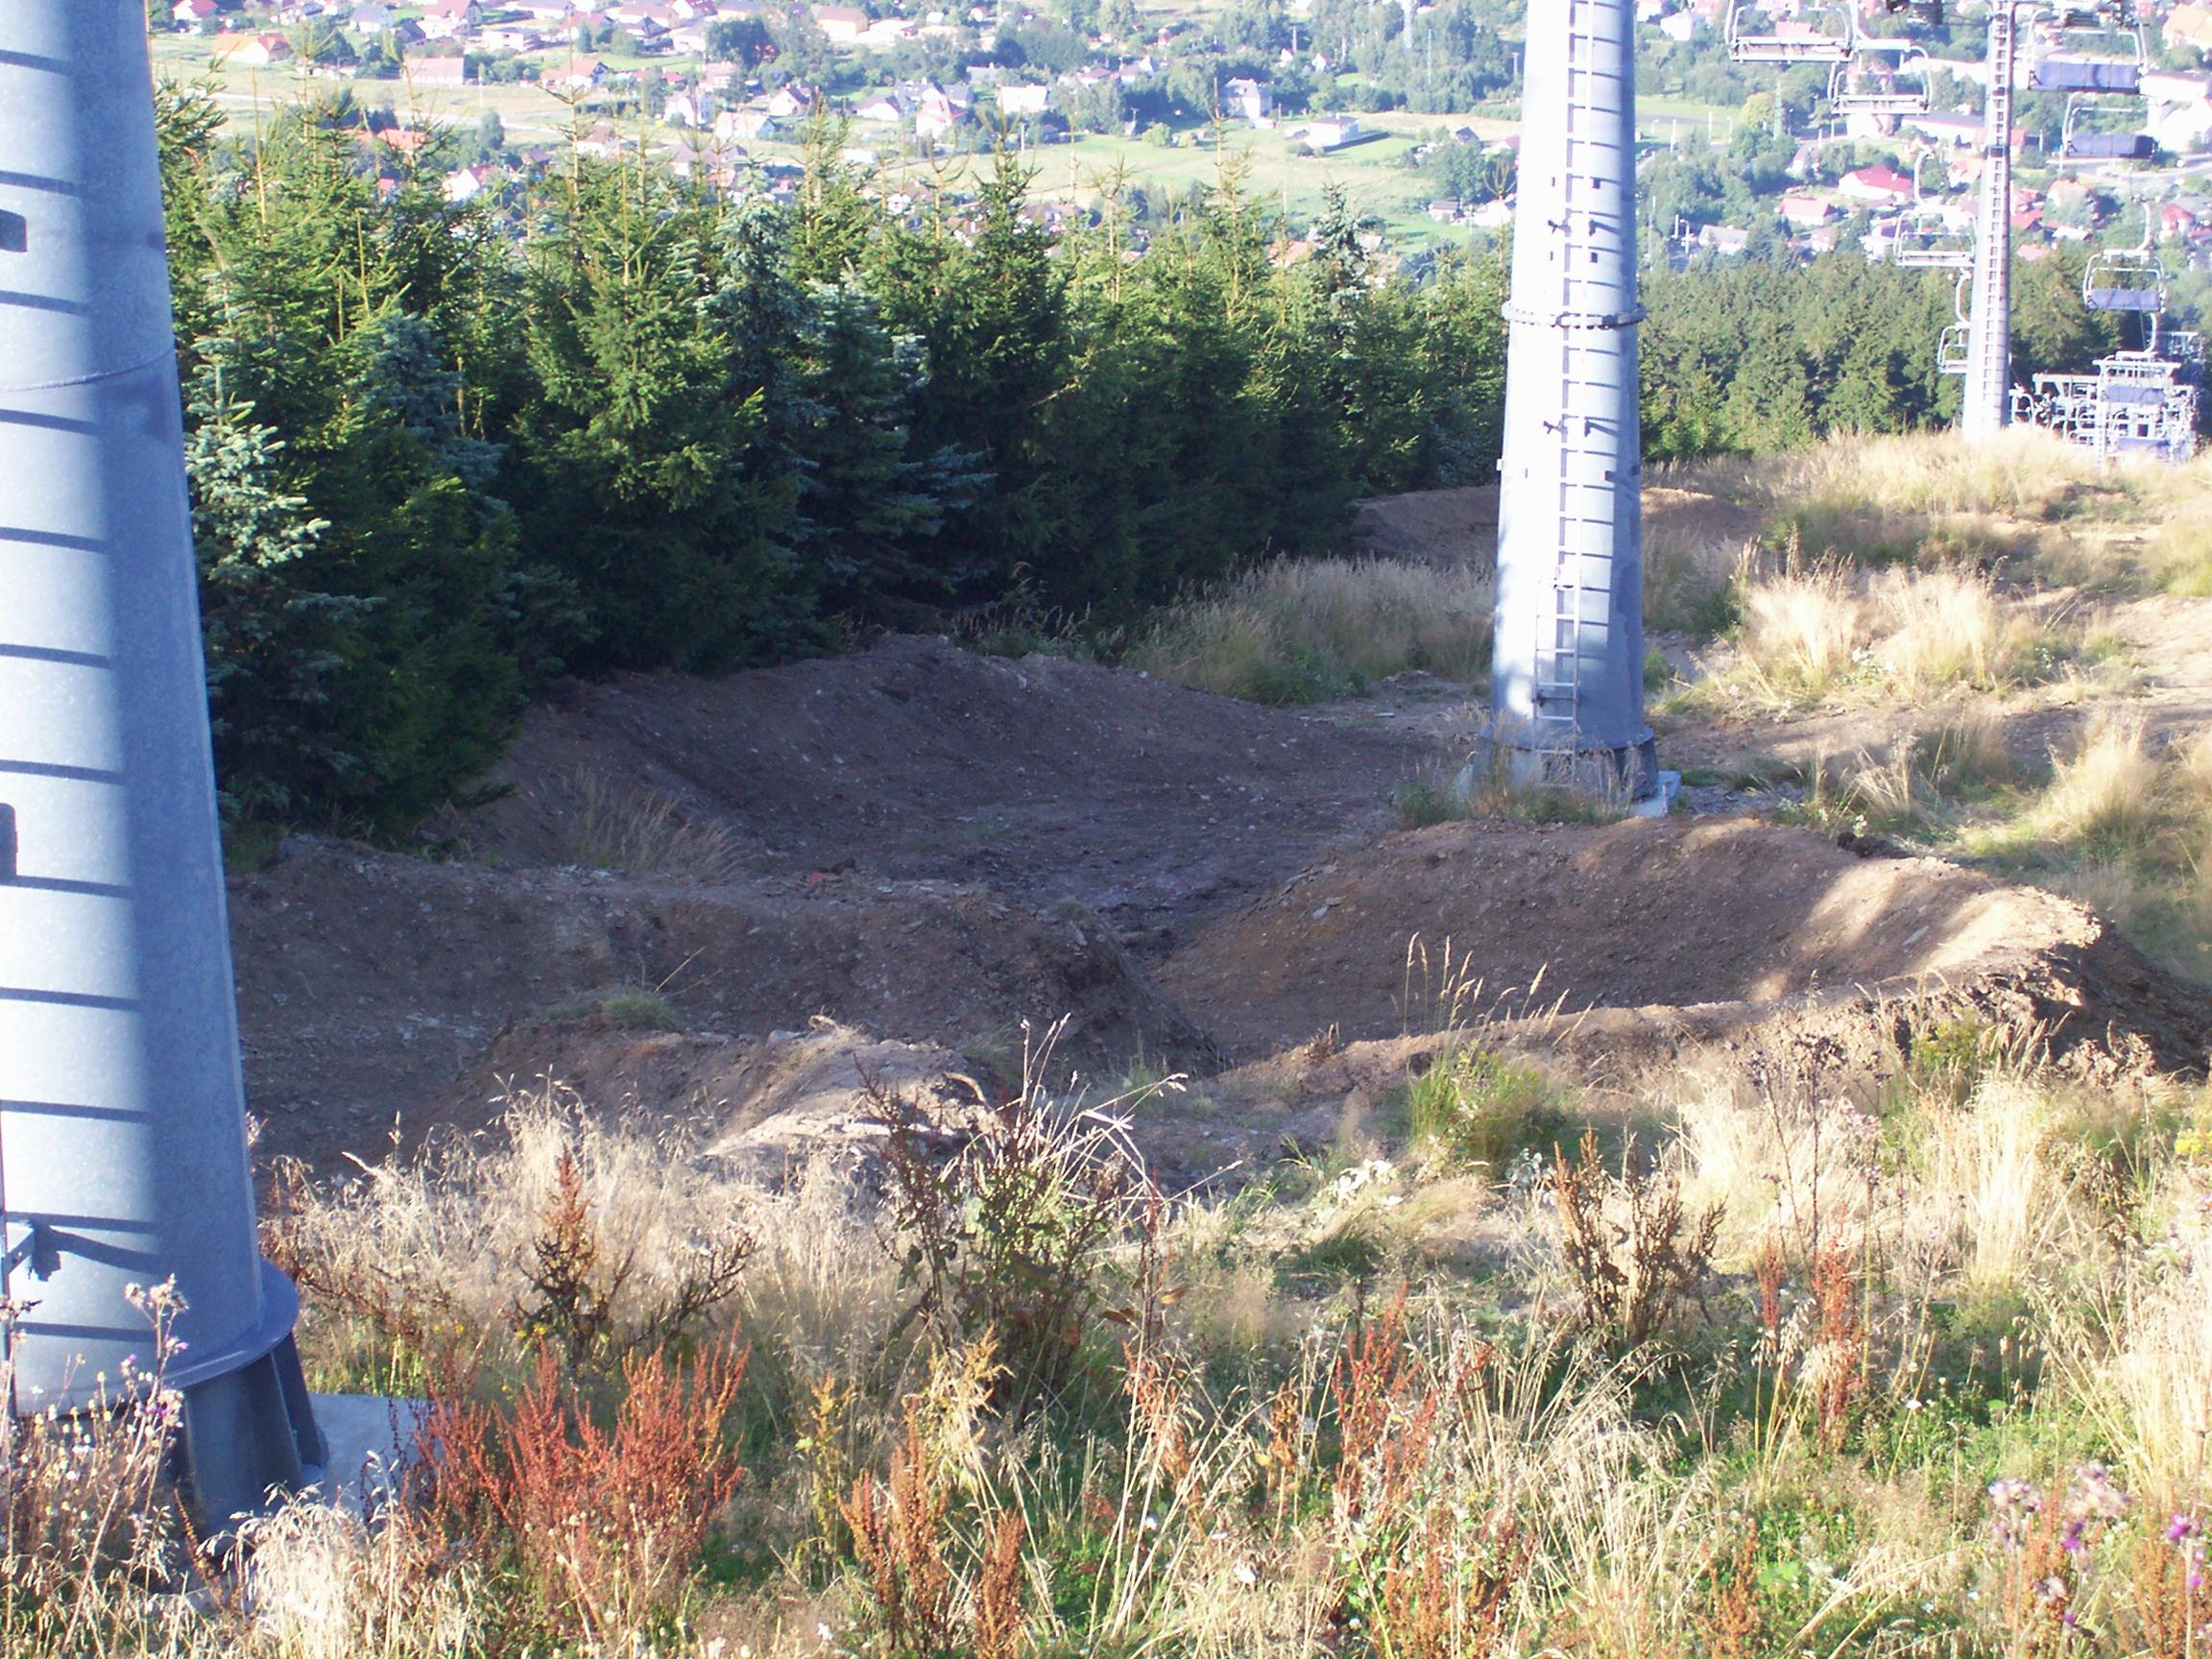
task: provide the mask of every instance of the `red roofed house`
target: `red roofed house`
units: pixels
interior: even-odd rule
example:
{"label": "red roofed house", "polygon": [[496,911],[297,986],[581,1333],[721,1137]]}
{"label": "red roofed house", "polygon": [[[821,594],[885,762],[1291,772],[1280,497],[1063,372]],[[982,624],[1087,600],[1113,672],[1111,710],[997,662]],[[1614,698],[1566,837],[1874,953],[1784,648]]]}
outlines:
{"label": "red roofed house", "polygon": [[295,54],[290,42],[280,34],[259,34],[244,37],[227,56],[231,63],[246,66],[267,66],[292,59]]}
{"label": "red roofed house", "polygon": [[1911,202],[1915,195],[1913,180],[1886,166],[1873,165],[1846,173],[1839,181],[1839,192],[1849,200],[1878,206],[1899,206]]}
{"label": "red roofed house", "polygon": [[471,32],[480,23],[480,12],[474,0],[429,0],[422,12],[421,23],[426,36],[432,38],[452,38]]}
{"label": "red roofed house", "polygon": [[1833,205],[1821,198],[1806,193],[1794,192],[1783,195],[1778,205],[1779,216],[1788,224],[1800,228],[1815,228],[1829,223],[1835,212]]}
{"label": "red roofed house", "polygon": [[414,86],[460,86],[468,84],[467,60],[464,56],[442,56],[438,57],[410,57],[405,61],[404,68],[407,81]]}

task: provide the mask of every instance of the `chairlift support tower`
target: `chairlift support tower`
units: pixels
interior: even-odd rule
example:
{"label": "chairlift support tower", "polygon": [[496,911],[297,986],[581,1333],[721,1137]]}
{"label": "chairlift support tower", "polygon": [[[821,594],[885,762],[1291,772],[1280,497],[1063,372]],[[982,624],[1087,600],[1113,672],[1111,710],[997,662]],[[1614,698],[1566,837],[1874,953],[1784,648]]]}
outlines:
{"label": "chairlift support tower", "polygon": [[297,1295],[257,1249],[190,523],[144,8],[139,0],[12,0],[0,7],[0,1200],[7,1294],[29,1307],[12,1333],[13,1412],[87,1408],[117,1388],[127,1356],[150,1365],[152,1334],[125,1287],[172,1280],[187,1304],[164,1382],[181,1394],[180,1475],[200,1527],[211,1535],[271,1492],[313,1480],[325,1457],[292,1341]]}
{"label": "chairlift support tower", "polygon": [[1987,52],[1989,82],[1984,126],[1983,177],[1977,217],[1960,431],[1969,442],[1986,442],[1999,436],[2008,426],[2012,407],[2010,364],[2012,284],[2011,214],[2015,94],[2022,5],[2015,0],[1999,0],[1990,9]]}
{"label": "chairlift support tower", "polygon": [[1530,11],[1511,302],[1490,743],[1514,780],[1625,791],[1632,801],[1650,800],[1662,787],[1644,707],[1638,328],[1645,314],[1639,302],[1635,204],[1635,50],[1633,0],[1562,0]]}

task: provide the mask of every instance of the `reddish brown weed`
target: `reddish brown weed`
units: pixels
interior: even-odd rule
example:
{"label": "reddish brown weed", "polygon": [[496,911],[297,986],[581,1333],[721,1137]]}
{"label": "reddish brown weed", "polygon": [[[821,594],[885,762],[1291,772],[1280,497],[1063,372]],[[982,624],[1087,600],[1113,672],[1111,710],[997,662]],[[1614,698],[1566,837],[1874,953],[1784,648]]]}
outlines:
{"label": "reddish brown weed", "polygon": [[451,1401],[435,1403],[424,1433],[440,1463],[440,1503],[463,1524],[493,1519],[509,1536],[524,1573],[548,1612],[589,1641],[606,1642],[669,1607],[696,1562],[710,1525],[733,1494],[744,1473],[722,1435],[743,1374],[745,1355],[714,1349],[701,1358],[688,1378],[660,1353],[626,1358],[621,1368],[624,1396],[611,1431],[599,1427],[566,1384],[551,1353],[541,1354],[537,1374],[507,1411],[500,1414]]}

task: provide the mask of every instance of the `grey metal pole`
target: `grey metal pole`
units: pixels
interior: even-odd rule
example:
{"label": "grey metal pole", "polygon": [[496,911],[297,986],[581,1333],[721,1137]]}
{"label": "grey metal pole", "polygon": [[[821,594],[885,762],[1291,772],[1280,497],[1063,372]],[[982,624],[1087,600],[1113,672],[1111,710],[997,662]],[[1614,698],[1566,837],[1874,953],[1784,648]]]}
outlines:
{"label": "grey metal pole", "polygon": [[1982,443],[2000,434],[2009,425],[2011,406],[2011,314],[2012,252],[2010,231],[2015,90],[2018,51],[2019,6],[2004,0],[1990,9],[1987,60],[1990,82],[1985,108],[1984,167],[1979,204],[1967,374],[1960,427],[1966,440]]}
{"label": "grey metal pole", "polygon": [[211,1527],[316,1474],[324,1455],[291,1341],[297,1296],[257,1251],[191,539],[144,12],[141,0],[12,0],[0,9],[0,818],[12,820],[12,859],[0,867],[0,1156],[5,1162],[10,1295],[33,1304],[16,1330],[14,1408],[82,1407],[131,1354],[149,1363],[150,1332],[124,1288],[172,1279],[187,1304],[167,1382],[184,1395],[180,1471],[202,1523]]}
{"label": "grey metal pole", "polygon": [[1625,790],[1640,801],[1659,786],[1652,738],[1644,711],[1638,337],[1634,10],[1631,0],[1570,0],[1530,10],[1512,282],[1490,739],[1514,779]]}

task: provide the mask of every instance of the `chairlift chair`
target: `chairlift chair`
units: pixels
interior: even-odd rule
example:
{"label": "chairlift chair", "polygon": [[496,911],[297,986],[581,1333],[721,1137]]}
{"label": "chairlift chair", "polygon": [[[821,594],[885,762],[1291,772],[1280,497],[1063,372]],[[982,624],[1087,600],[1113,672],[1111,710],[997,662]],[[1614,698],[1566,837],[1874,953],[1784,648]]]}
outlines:
{"label": "chairlift chair", "polygon": [[2155,154],[2155,141],[2148,132],[2095,132],[2086,125],[2100,97],[2109,95],[2074,93],[2068,99],[2060,154],[2064,159],[2108,160],[2123,159],[2149,159]]}
{"label": "chairlift chair", "polygon": [[1970,271],[1975,263],[1975,234],[1971,228],[1956,227],[1939,209],[1921,208],[1902,211],[1892,223],[1889,238],[1892,261],[1899,269]]}
{"label": "chairlift chair", "polygon": [[1961,271],[1955,289],[1955,305],[1956,323],[1944,327],[1939,338],[1936,358],[1937,373],[1944,374],[1963,375],[1968,373],[1971,358],[1970,273]]}
{"label": "chairlift chair", "polygon": [[2154,250],[2151,208],[2145,204],[2146,232],[2144,244],[2130,249],[2100,251],[2089,258],[2083,276],[2083,301],[2092,310],[2156,315],[2165,310],[2169,276]]}
{"label": "chairlift chair", "polygon": [[2150,59],[2141,22],[2116,15],[2118,8],[2062,7],[2036,35],[2036,50],[2030,71],[2030,86],[2037,91],[2132,96],[2140,93],[2142,77]]}
{"label": "chairlift chair", "polygon": [[1926,192],[1922,170],[1929,155],[1924,150],[1915,154],[1913,164],[1913,202],[1888,222],[1890,260],[1900,269],[1951,270],[1962,275],[1973,269],[1976,253],[1976,236],[1971,225],[1960,226],[1945,208]]}
{"label": "chairlift chair", "polygon": [[[1828,103],[1839,116],[1908,116],[1928,114],[1932,107],[1931,60],[1926,49],[1901,41],[1874,43],[1863,40],[1857,60],[1838,64],[1832,69]],[[1873,64],[1864,61],[1893,44],[1900,54],[1895,63]]]}
{"label": "chairlift chair", "polygon": [[1802,7],[1796,19],[1787,23],[1775,17],[1767,6],[1736,0],[1728,16],[1727,38],[1731,60],[1740,62],[1766,62],[1781,64],[1848,63],[1857,46],[1855,9],[1848,4]]}

